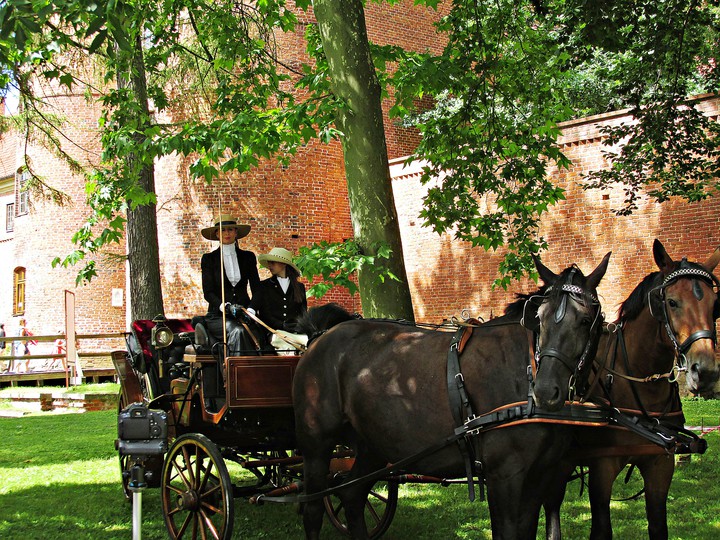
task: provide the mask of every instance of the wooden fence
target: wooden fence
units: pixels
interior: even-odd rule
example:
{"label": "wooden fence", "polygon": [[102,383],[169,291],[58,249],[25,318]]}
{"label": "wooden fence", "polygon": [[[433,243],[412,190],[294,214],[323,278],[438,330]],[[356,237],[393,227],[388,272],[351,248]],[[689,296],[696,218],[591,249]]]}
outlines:
{"label": "wooden fence", "polygon": [[[82,341],[91,341],[96,344],[105,340],[124,340],[126,333],[106,333],[104,334],[75,334],[75,347],[67,347],[65,334],[41,336],[7,336],[0,339],[5,340],[6,346],[0,357],[0,385],[7,384],[14,386],[21,382],[34,381],[38,387],[48,380],[64,379],[66,387],[88,381],[98,382],[102,379],[113,378],[115,373],[110,360],[112,349],[117,347],[108,346],[105,350],[83,350]],[[16,343],[24,344],[25,340],[31,342],[56,344],[52,349],[56,352],[33,353],[32,349],[38,345],[29,345],[31,354],[16,354]],[[101,361],[102,366],[86,366],[87,359],[99,359],[108,361]]]}

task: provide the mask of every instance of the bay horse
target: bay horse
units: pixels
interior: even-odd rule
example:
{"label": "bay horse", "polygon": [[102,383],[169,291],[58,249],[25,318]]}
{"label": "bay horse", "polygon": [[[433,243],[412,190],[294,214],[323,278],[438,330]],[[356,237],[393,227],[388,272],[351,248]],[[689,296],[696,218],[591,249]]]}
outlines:
{"label": "bay horse", "polygon": [[[577,373],[585,358],[593,356],[603,321],[596,289],[607,268],[610,252],[587,278],[575,265],[556,275],[536,259],[537,270],[545,285],[536,293],[542,300],[533,312],[530,294],[508,306],[504,315],[473,328],[462,348],[461,371],[453,378],[447,368],[452,351],[459,351],[458,332],[444,332],[386,320],[357,320],[340,323],[313,341],[300,360],[292,383],[298,449],[303,455],[306,502],[303,519],[307,539],[318,540],[324,512],[321,498],[311,496],[327,489],[329,462],[336,444],[352,447],[356,457],[349,479],[358,479],[415,455],[454,435],[460,413],[452,404],[455,383],[461,380],[472,410],[484,414],[510,404],[533,403],[548,410],[558,410],[567,396],[571,377],[586,378],[588,373]],[[409,465],[403,471],[447,478],[468,477],[464,450],[471,454],[470,461],[485,477],[494,538],[534,539],[545,487],[569,441],[560,427],[538,423],[524,423],[467,436],[468,445],[449,444]],[[369,490],[376,481],[358,481],[339,490],[352,538],[368,538],[363,512]],[[536,353],[539,365],[529,399],[529,370],[534,333],[519,324],[530,319],[539,322]]]}
{"label": "bay horse", "polygon": [[[618,320],[608,326],[600,339],[588,401],[606,404],[638,419],[652,420],[660,424],[682,429],[684,422],[676,377],[679,370],[687,369],[686,385],[694,394],[713,388],[720,373],[715,357],[716,336],[715,321],[720,313],[717,291],[718,280],[712,273],[720,259],[719,247],[704,264],[672,259],[657,238],[653,245],[653,256],[659,270],[646,276],[621,305]],[[610,504],[613,482],[628,463],[637,466],[643,478],[649,539],[668,539],[667,500],[675,466],[674,453],[650,442],[642,436],[618,427],[597,428],[574,428],[575,438],[573,449],[564,464],[563,471],[544,505],[546,518],[546,538],[556,540],[561,537],[559,511],[564,495],[567,478],[577,464],[589,467],[589,495],[592,514],[591,539],[608,539],[612,537]]]}

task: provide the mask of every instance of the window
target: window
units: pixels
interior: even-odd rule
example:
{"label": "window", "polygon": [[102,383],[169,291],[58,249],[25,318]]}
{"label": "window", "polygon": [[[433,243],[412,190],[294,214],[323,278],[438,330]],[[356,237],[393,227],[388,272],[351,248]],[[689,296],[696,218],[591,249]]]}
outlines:
{"label": "window", "polygon": [[16,183],[17,205],[16,209],[17,211],[16,215],[18,216],[27,214],[28,212],[29,201],[28,192],[25,188],[30,177],[30,174],[26,171],[16,173]]}
{"label": "window", "polygon": [[13,315],[22,315],[25,311],[25,294],[26,272],[25,268],[19,267],[15,269],[13,279]]}
{"label": "window", "polygon": [[10,203],[6,205],[6,232],[10,233],[14,231],[14,223],[15,203]]}

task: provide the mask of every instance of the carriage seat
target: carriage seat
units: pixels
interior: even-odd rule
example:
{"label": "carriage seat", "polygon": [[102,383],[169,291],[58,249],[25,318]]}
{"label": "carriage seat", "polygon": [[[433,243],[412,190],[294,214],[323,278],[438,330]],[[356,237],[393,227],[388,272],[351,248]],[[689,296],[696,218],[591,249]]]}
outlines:
{"label": "carriage seat", "polygon": [[[129,343],[129,348],[133,357],[133,362],[137,368],[140,365],[149,365],[153,360],[153,352],[151,347],[152,331],[157,324],[155,321],[147,319],[139,319],[133,321],[131,326],[133,341]],[[167,319],[162,322],[175,334],[193,331],[191,321],[184,319]],[[168,359],[169,363],[175,363],[182,360],[182,351],[175,351],[173,350]],[[141,369],[143,373],[146,371]]]}

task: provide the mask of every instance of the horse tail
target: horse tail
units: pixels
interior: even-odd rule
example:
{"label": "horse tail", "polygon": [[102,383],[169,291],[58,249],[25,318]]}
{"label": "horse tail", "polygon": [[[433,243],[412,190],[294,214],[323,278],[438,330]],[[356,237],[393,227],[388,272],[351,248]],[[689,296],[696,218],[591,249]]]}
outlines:
{"label": "horse tail", "polygon": [[297,322],[297,333],[308,335],[310,341],[314,339],[331,328],[343,322],[359,318],[359,315],[350,313],[337,303],[331,303],[312,308],[299,318]]}

